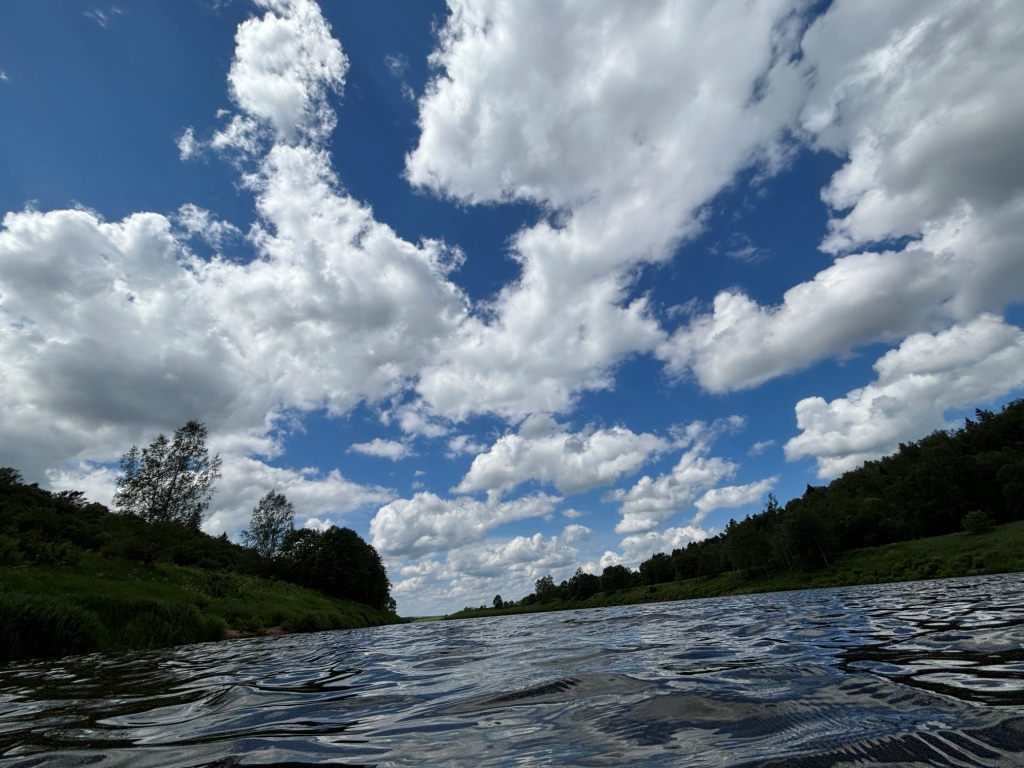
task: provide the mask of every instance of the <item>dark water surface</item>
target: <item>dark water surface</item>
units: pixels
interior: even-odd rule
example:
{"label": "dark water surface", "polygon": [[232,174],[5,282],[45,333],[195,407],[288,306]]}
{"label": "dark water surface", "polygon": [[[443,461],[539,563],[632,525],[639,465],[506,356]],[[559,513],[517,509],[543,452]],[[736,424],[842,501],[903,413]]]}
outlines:
{"label": "dark water surface", "polygon": [[1024,575],[1014,575],[763,595],[225,642],[172,649],[0,666],[0,766],[211,766],[327,764],[387,766],[459,765],[650,766],[786,765],[1024,766]]}

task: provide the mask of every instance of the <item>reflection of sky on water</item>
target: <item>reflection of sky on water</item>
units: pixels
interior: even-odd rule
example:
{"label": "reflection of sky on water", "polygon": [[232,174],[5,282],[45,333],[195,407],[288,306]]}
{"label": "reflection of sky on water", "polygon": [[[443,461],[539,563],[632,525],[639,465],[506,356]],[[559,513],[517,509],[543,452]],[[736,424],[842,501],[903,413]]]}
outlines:
{"label": "reflection of sky on water", "polygon": [[542,765],[831,765],[844,762],[1014,766],[1024,757],[1024,581],[1020,575],[760,595],[237,641],[152,652],[18,664],[0,668],[0,768],[67,765],[213,767],[289,761],[384,765],[472,764],[490,767],[521,762]]}

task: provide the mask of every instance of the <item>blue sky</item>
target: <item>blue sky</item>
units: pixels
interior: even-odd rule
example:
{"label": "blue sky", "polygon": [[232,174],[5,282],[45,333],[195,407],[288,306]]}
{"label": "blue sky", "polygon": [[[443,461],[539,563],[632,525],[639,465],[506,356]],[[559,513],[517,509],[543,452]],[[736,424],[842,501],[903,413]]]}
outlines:
{"label": "blue sky", "polygon": [[1024,20],[1014,2],[809,3],[792,0],[614,3],[397,2],[316,4],[309,0],[75,3],[39,0],[0,10],[0,462],[51,488],[77,488],[108,504],[122,453],[194,418],[205,422],[225,470],[204,527],[237,538],[257,500],[272,487],[294,501],[300,526],[350,525],[382,552],[402,614],[438,613],[529,593],[538,577],[639,561],[719,532],[731,518],[758,512],[771,491],[782,501],[969,414],[1019,397],[1024,381],[1024,148]]}

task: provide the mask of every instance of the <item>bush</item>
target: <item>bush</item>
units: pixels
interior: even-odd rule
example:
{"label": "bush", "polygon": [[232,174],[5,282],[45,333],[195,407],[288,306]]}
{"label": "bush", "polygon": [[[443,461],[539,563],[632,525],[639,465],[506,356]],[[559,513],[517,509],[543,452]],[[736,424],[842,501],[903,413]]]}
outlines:
{"label": "bush", "polygon": [[967,513],[962,520],[962,526],[964,530],[971,534],[978,535],[986,533],[991,530],[993,524],[991,519],[987,514],[980,510],[974,510]]}

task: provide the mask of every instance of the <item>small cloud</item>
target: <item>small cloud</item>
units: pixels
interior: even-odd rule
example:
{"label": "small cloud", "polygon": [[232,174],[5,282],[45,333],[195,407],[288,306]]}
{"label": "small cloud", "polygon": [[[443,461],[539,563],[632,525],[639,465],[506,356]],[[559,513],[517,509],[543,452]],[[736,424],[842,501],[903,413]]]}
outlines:
{"label": "small cloud", "polygon": [[96,21],[104,29],[108,28],[112,16],[120,15],[126,12],[122,9],[117,7],[111,6],[106,12],[96,7],[93,7],[83,12],[83,15]]}
{"label": "small cloud", "polygon": [[754,444],[748,451],[748,456],[759,456],[769,447],[775,445],[776,441],[774,440],[767,440],[763,441],[760,441]]}
{"label": "small cloud", "polygon": [[561,513],[566,517],[572,519],[576,519],[581,517],[587,514],[586,512],[580,510],[574,509],[566,509]]}
{"label": "small cloud", "polygon": [[176,140],[180,159],[184,161],[195,157],[199,152],[201,148],[201,144],[196,139],[193,127],[187,127],[183,132]]}
{"label": "small cloud", "polygon": [[179,208],[176,218],[176,223],[186,231],[189,236],[201,238],[212,247],[218,250],[222,249],[226,241],[241,237],[241,232],[235,225],[215,218],[207,211],[191,203],[187,203]]}
{"label": "small cloud", "polygon": [[0,70],[0,81],[9,81],[9,76],[2,70]]}
{"label": "small cloud", "polygon": [[377,438],[370,442],[355,444],[350,447],[349,452],[353,451],[367,455],[389,459],[392,461],[397,461],[410,455],[410,451],[407,445],[400,442]]}
{"label": "small cloud", "polygon": [[736,261],[747,263],[754,263],[762,260],[768,256],[768,252],[755,245],[748,235],[741,233],[735,233],[724,241],[719,243],[713,248],[709,249],[714,254],[720,253]]}
{"label": "small cloud", "polygon": [[452,438],[448,441],[448,450],[446,454],[447,458],[453,458],[462,455],[477,455],[484,452],[489,448],[486,445],[476,442],[469,435],[459,435]]}
{"label": "small cloud", "polygon": [[314,530],[316,531],[323,532],[334,526],[334,523],[328,519],[321,520],[321,519],[314,517],[306,520],[303,526],[304,529]]}
{"label": "small cloud", "polygon": [[398,54],[396,55],[390,54],[385,56],[384,61],[391,75],[397,79],[401,79],[404,75],[408,67],[408,60],[404,55]]}

